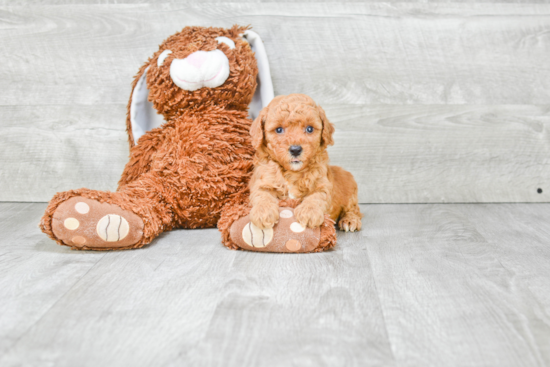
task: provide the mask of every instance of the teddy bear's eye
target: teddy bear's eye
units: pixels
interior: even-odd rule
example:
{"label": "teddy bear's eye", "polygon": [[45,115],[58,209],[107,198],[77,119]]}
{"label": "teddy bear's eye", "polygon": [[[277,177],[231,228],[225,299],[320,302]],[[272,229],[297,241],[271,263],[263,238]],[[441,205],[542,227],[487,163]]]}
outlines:
{"label": "teddy bear's eye", "polygon": [[227,37],[221,36],[220,37],[216,37],[216,39],[218,42],[219,43],[223,43],[227,45],[230,49],[234,49],[235,47],[235,42]]}
{"label": "teddy bear's eye", "polygon": [[284,130],[282,127],[279,127],[275,129],[276,133],[278,134],[282,134]]}
{"label": "teddy bear's eye", "polygon": [[168,56],[173,52],[169,50],[164,50],[159,56],[157,60],[157,66],[160,67]]}
{"label": "teddy bear's eye", "polygon": [[306,128],[306,132],[308,133],[312,133],[314,130],[315,129],[311,126],[309,126]]}

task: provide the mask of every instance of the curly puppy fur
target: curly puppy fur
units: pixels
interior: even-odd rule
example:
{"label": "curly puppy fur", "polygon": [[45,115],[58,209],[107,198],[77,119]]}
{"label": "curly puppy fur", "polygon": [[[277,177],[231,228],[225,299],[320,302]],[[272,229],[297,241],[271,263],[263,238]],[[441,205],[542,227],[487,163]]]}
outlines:
{"label": "curly puppy fur", "polygon": [[[149,100],[167,122],[160,127],[149,131],[140,138],[137,146],[132,133],[130,118],[130,101],[128,105],[127,131],[130,145],[130,158],[123,172],[116,192],[111,192],[82,189],[57,193],[51,201],[40,223],[41,230],[60,244],[77,248],[70,242],[66,243],[56,237],[52,229],[52,217],[60,204],[74,196],[80,196],[104,203],[114,204],[139,216],[143,221],[143,236],[140,241],[126,248],[137,248],[149,243],[162,232],[175,228],[200,228],[215,227],[225,205],[237,205],[248,200],[248,184],[252,170],[253,149],[249,132],[251,123],[247,111],[255,90],[258,71],[255,56],[248,43],[242,40],[240,36],[248,27],[235,26],[229,29],[197,27],[187,27],[164,41],[157,52],[141,67],[133,82],[132,91],[147,68],[147,86],[149,90]],[[220,49],[229,59],[230,73],[224,84],[215,88],[203,88],[193,91],[182,90],[170,80],[170,63],[176,58],[182,59],[196,51],[208,51]],[[235,41],[235,50],[215,40],[221,35]],[[173,51],[159,67],[157,59],[165,49]],[[122,247],[95,247],[91,244],[82,249],[108,250]]]}
{"label": "curly puppy fur", "polygon": [[252,223],[262,229],[271,227],[279,220],[278,201],[289,198],[301,199],[301,204],[294,209],[297,220],[305,227],[316,227],[322,225],[326,212],[336,222],[341,230],[350,231],[360,230],[362,215],[358,206],[357,185],[352,175],[338,166],[330,166],[327,147],[333,144],[334,125],[328,121],[323,109],[308,96],[301,94],[292,94],[287,96],[278,96],[264,109],[253,123],[251,129],[252,143],[256,151],[254,158],[254,171],[249,185],[251,193],[250,198],[252,206],[250,216]]}

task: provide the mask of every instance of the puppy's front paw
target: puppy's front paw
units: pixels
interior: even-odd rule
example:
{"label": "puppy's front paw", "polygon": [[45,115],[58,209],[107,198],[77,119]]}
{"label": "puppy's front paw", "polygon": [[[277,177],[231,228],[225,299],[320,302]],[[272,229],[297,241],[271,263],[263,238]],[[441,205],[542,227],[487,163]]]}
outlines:
{"label": "puppy's front paw", "polygon": [[341,219],[338,224],[338,226],[340,230],[348,232],[348,231],[353,232],[361,230],[362,223],[361,222],[361,218],[357,216],[353,215],[347,215]]}
{"label": "puppy's front paw", "polygon": [[303,203],[296,207],[294,214],[296,218],[300,224],[304,227],[314,228],[320,226],[324,221],[324,211],[314,206]]}
{"label": "puppy's front paw", "polygon": [[279,211],[277,205],[257,205],[252,208],[250,214],[250,218],[252,223],[259,228],[262,229],[272,228],[279,219]]}

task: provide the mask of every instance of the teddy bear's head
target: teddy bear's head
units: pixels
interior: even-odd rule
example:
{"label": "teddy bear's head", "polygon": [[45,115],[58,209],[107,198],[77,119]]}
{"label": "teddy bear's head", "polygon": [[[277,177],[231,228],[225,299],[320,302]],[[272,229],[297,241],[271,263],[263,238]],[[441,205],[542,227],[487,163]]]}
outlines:
{"label": "teddy bear's head", "polygon": [[[148,130],[186,111],[207,106],[214,106],[245,111],[258,99],[254,110],[258,110],[269,102],[273,95],[269,68],[263,44],[257,35],[246,27],[236,25],[229,29],[210,27],[186,27],[182,31],[171,36],[160,45],[159,49],[143,66],[136,78],[129,106],[129,125],[133,132],[135,142]],[[259,93],[255,93],[258,85],[257,78],[262,80],[263,88],[268,90],[267,96],[258,97]],[[258,68],[261,72],[258,78]],[[255,111],[250,114],[254,117]]]}

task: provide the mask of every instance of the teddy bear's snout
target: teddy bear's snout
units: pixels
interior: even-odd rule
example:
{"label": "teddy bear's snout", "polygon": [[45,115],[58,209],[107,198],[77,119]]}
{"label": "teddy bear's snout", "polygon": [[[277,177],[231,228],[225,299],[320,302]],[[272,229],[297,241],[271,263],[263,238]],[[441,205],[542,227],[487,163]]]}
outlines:
{"label": "teddy bear's snout", "polygon": [[209,58],[209,54],[207,52],[201,51],[197,51],[199,52],[195,52],[188,56],[185,60],[187,60],[189,64],[193,65],[195,68],[200,69],[205,62]]}
{"label": "teddy bear's snout", "polygon": [[204,87],[213,88],[220,86],[227,80],[230,70],[228,57],[219,49],[211,51],[198,51],[191,54],[187,57],[183,59],[174,59],[171,64],[170,69],[170,75],[174,83],[180,88],[189,91],[193,91]]}

